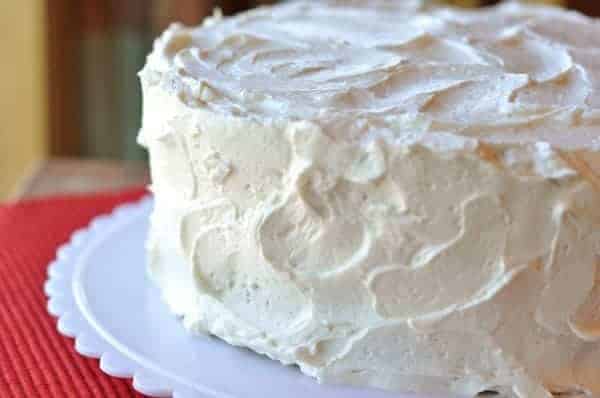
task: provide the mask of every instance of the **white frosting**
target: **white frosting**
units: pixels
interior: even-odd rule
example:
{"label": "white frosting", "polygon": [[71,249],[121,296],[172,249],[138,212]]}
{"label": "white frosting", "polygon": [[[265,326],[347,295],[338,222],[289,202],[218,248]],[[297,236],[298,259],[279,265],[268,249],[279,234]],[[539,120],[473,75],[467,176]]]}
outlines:
{"label": "white frosting", "polygon": [[396,124],[403,124],[406,115],[418,114],[426,131],[444,131],[494,142],[546,141],[556,146],[573,148],[600,147],[596,132],[600,121],[597,108],[600,104],[600,24],[577,14],[546,8],[525,7],[512,2],[486,11],[470,12],[420,7],[417,2],[381,2],[380,6],[342,6],[299,3],[273,8],[263,8],[218,22],[211,19],[205,28],[186,28],[175,24],[158,40],[142,75],[147,80],[161,79],[168,90],[178,94],[187,104],[260,121],[279,119],[317,120],[332,138],[355,140],[387,135],[391,129],[402,138],[405,132],[397,131]]}
{"label": "white frosting", "polygon": [[600,23],[556,9],[509,4],[476,12],[424,7],[418,2],[331,2],[295,3],[252,11],[229,19],[211,18],[200,28],[173,26],[158,40],[141,75],[144,92],[144,118],[140,141],[149,148],[156,205],[148,244],[151,274],[174,311],[184,316],[184,325],[193,332],[208,332],[299,368],[321,380],[398,390],[450,392],[471,395],[490,388],[523,398],[547,397],[550,391],[600,392],[600,260],[600,62]]}

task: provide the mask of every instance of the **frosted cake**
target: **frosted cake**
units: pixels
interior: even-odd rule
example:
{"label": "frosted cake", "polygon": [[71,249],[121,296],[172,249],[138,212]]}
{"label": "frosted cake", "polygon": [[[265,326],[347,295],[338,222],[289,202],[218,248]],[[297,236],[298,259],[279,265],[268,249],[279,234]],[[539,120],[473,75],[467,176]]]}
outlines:
{"label": "frosted cake", "polygon": [[155,202],[148,245],[149,272],[170,307],[191,333],[210,333],[234,345],[244,346],[287,364],[297,364],[303,372],[322,381],[402,391],[438,392],[472,396],[486,389],[521,398],[549,397],[551,393],[600,394],[600,22],[575,13],[512,3],[475,11],[427,6],[418,1],[293,2],[251,11],[231,18],[211,17],[198,27],[172,26],[157,40],[140,75],[144,94],[143,122],[138,141],[149,149]]}

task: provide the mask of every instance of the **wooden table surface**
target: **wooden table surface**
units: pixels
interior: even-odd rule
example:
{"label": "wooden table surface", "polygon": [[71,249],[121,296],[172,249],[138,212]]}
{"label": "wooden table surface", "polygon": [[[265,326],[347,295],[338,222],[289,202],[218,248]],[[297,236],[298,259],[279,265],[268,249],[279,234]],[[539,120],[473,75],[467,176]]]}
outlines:
{"label": "wooden table surface", "polygon": [[149,180],[147,165],[142,162],[133,162],[110,160],[99,160],[60,158],[52,158],[41,162],[27,175],[22,180],[13,195],[11,199],[18,199],[33,198],[59,194],[68,194],[87,193],[99,191],[115,191],[132,187],[148,184]]}

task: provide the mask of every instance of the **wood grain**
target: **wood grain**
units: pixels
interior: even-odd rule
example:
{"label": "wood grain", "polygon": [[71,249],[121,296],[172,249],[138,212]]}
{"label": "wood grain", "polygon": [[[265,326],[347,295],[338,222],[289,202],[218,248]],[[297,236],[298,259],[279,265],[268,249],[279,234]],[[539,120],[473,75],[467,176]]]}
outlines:
{"label": "wood grain", "polygon": [[46,0],[47,36],[47,51],[48,105],[49,149],[51,154],[64,156],[65,155],[74,156],[79,154],[81,150],[80,128],[81,100],[77,84],[80,72],[81,11],[80,0]]}
{"label": "wood grain", "polygon": [[596,17],[600,16],[600,2],[596,0],[568,0],[567,3],[568,7],[575,9],[588,15]]}

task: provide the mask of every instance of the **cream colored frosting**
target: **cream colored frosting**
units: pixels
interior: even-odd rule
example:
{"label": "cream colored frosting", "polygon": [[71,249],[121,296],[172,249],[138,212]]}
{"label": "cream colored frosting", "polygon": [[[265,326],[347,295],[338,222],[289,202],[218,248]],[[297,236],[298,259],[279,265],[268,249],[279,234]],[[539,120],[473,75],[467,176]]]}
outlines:
{"label": "cream colored frosting", "polygon": [[471,395],[490,388],[522,398],[548,397],[550,391],[600,392],[600,62],[600,23],[582,16],[552,8],[528,7],[512,3],[478,12],[424,6],[417,1],[332,1],[264,7],[229,19],[211,18],[200,28],[171,27],[158,40],[141,75],[144,92],[144,115],[140,141],[150,150],[155,206],[148,245],[150,272],[173,311],[184,316],[184,325],[193,332],[208,332],[299,368],[322,381],[348,383],[401,391],[432,391]]}

